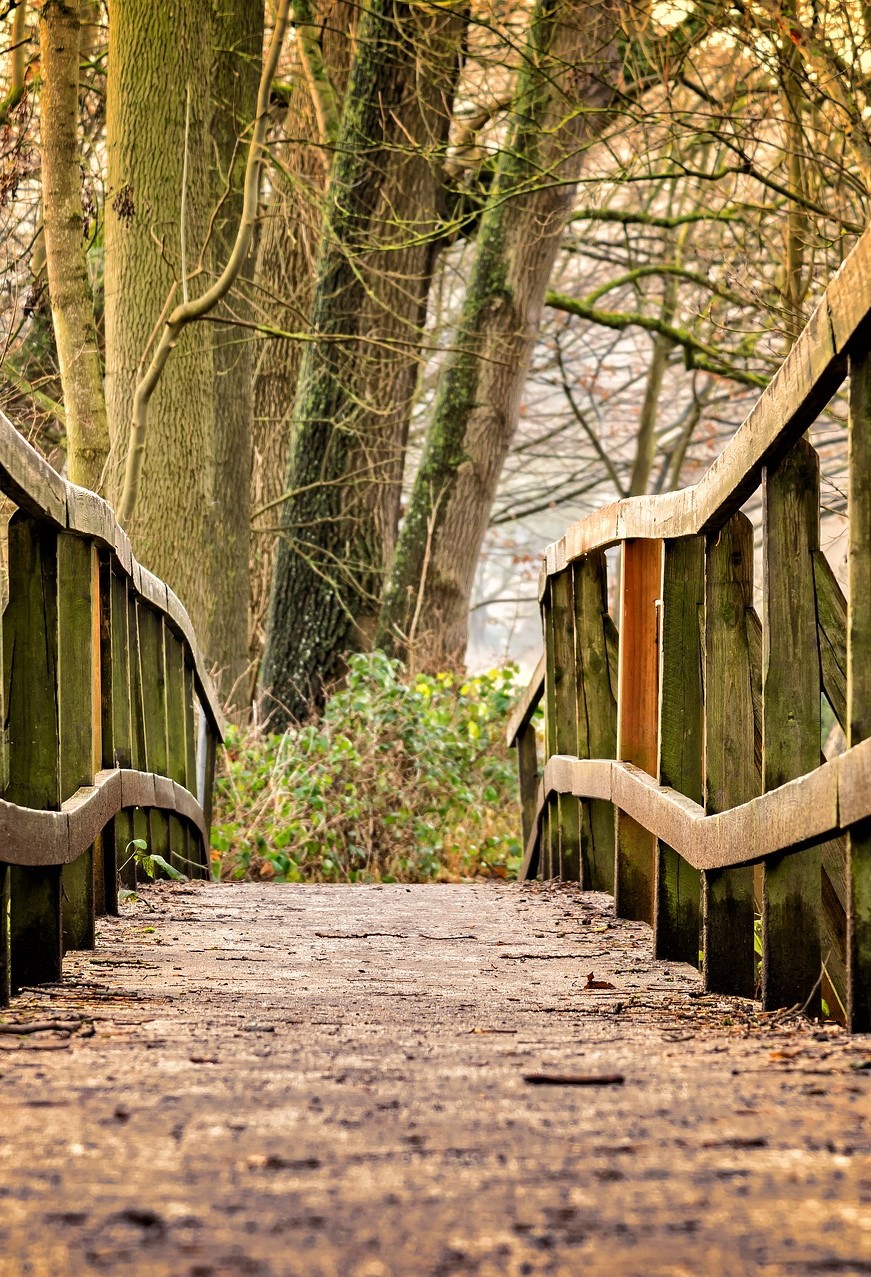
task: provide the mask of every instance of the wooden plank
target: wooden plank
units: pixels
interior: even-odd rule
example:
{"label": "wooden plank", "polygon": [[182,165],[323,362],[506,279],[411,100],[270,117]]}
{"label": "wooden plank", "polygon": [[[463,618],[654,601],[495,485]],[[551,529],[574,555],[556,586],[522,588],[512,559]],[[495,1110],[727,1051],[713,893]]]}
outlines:
{"label": "wooden plank", "polygon": [[[94,775],[94,665],[96,655],[93,648],[94,574],[95,553],[89,541],[69,534],[62,534],[57,539],[59,760],[60,794],[65,800],[81,787],[91,785]],[[95,945],[94,848],[88,848],[81,857],[64,866],[62,873],[63,939],[65,949],[91,949]]]}
{"label": "wooden plank", "polygon": [[[781,463],[765,470],[763,485],[763,559],[764,563],[763,668],[763,788],[772,789],[818,766],[820,753],[820,667],[817,652],[817,624],[813,553],[819,548],[819,461],[809,442],[800,439]],[[812,847],[800,855],[772,859],[764,868],[762,914],[763,959],[762,996],[765,1009],[806,1004],[810,1014],[819,1014],[820,942],[820,849]]]}
{"label": "wooden plank", "polygon": [[[57,533],[19,512],[10,521],[8,531],[9,602],[3,616],[4,682],[4,712],[9,751],[9,778],[5,793],[7,801],[49,811],[58,811],[61,801],[58,761],[57,663],[58,655],[57,593]],[[16,865],[10,876],[10,945],[13,988],[59,980],[62,968],[61,904],[61,870],[58,866],[28,867]]]}
{"label": "wooden plank", "polygon": [[[185,699],[186,689],[184,644],[167,626],[163,630],[166,685],[166,714],[167,776],[181,785],[185,785],[187,770],[185,727]],[[198,848],[189,846],[186,825],[175,816],[169,819],[170,863],[182,872],[195,877],[197,869],[202,867]],[[192,860],[191,851],[197,852],[196,861]]]}
{"label": "wooden plank", "polygon": [[[551,603],[550,628],[553,646],[553,685],[554,715],[551,753],[578,755],[578,723],[579,701],[578,672],[575,654],[575,613],[572,574],[570,570],[551,579]],[[557,857],[560,879],[579,883],[581,879],[580,843],[581,811],[579,802],[571,795],[559,796],[556,807],[551,809],[551,819],[556,816]]]}
{"label": "wooden plank", "polygon": [[[548,580],[541,606],[546,669],[544,701],[545,707],[545,761],[556,752],[557,727],[555,630],[553,612],[553,578]],[[560,877],[559,847],[558,798],[547,798],[547,811],[542,816],[542,844],[539,859],[539,865],[542,878],[548,879]]]}
{"label": "wooden plank", "polygon": [[13,992],[12,979],[10,913],[10,889],[12,870],[10,864],[0,863],[0,1008],[8,1005]]}
{"label": "wooden plank", "polygon": [[[578,757],[611,758],[616,757],[617,737],[617,655],[616,632],[608,612],[606,560],[603,552],[595,552],[574,564],[574,589],[578,706]],[[581,829],[582,884],[589,889],[614,893],[615,821],[611,802],[594,800],[584,805]],[[615,638],[612,645],[609,628]]]}
{"label": "wooden plank", "polygon": [[[130,657],[129,652],[127,578],[113,570],[111,555],[103,552],[100,556],[100,651],[101,768],[131,767]],[[119,870],[130,854],[127,850],[133,837],[133,816],[131,812],[119,811],[104,831],[102,842],[104,874],[104,902],[107,913],[118,914]],[[128,881],[134,876],[126,871]]]}
{"label": "wooden plank", "polygon": [[[705,710],[704,714],[705,812],[717,813],[750,801],[759,791],[754,755],[754,724],[751,662],[747,615],[753,604],[753,529],[748,519],[739,513],[707,544],[705,574]],[[747,997],[755,995],[753,872],[747,868],[705,872],[702,885],[704,986],[711,991]]]}
{"label": "wooden plank", "polygon": [[[871,737],[871,356],[857,354],[850,365],[849,469],[848,624],[846,733],[848,748]],[[853,1032],[871,1032],[871,820],[850,831],[847,847],[847,1024]]]}
{"label": "wooden plank", "polygon": [[510,718],[506,732],[506,743],[508,748],[514,747],[517,738],[530,721],[542,699],[544,692],[545,668],[545,657],[542,653],[531,676],[528,684]]}
{"label": "wooden plank", "polygon": [[[127,591],[130,692],[130,725],[129,734],[132,769],[143,771],[148,767],[146,746],[145,723],[144,674],[141,654],[140,633],[140,611],[146,612],[144,605],[140,606],[134,589],[130,586]],[[134,839],[148,844],[150,840],[150,830],[147,812],[142,807],[132,811],[132,831]],[[121,880],[129,889],[135,888],[137,877],[136,862],[131,850],[125,850],[120,869]]]}
{"label": "wooden plank", "polygon": [[[618,756],[655,777],[658,767],[658,609],[662,580],[662,542],[658,540],[629,540],[623,544],[618,705]],[[654,916],[655,867],[655,840],[652,834],[623,813],[618,813],[615,876],[615,899],[618,916],[645,921],[652,925]]]}
{"label": "wooden plank", "polygon": [[515,736],[515,746],[517,754],[518,782],[521,806],[522,846],[525,847],[536,820],[538,784],[539,784],[536,734],[534,726],[528,721]]}
{"label": "wooden plank", "polygon": [[[168,770],[166,678],[162,615],[148,607],[140,606],[138,610],[139,618],[139,654],[145,730],[145,761],[143,769],[165,776]],[[169,823],[167,817],[160,811],[149,812],[149,849],[168,860],[171,855]]]}
{"label": "wooden plank", "polygon": [[[664,554],[660,646],[659,781],[701,804],[703,800],[703,739],[704,735],[702,673],[703,656],[700,627],[705,605],[705,539],[692,537],[665,541]],[[654,942],[657,957],[699,965],[701,914],[701,876],[668,843],[657,842]]]}
{"label": "wooden plank", "polygon": [[820,658],[820,673],[823,690],[838,722],[846,734],[847,712],[847,602],[824,553],[817,549],[813,556],[815,589],[817,605],[818,639]]}

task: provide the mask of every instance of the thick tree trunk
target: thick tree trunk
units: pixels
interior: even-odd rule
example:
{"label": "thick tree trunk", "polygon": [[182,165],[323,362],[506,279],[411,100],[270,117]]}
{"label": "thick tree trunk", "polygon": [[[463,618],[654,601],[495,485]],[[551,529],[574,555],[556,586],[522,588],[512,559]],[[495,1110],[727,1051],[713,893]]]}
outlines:
{"label": "thick tree trunk", "polygon": [[[284,137],[272,175],[272,191],[262,226],[256,274],[257,317],[279,331],[296,333],[308,331],[326,190],[335,139],[324,135],[305,70],[297,58],[289,77],[289,98],[284,124]],[[251,500],[254,513],[250,581],[249,632],[249,659],[258,669],[263,656],[266,620],[277,538],[274,530],[280,515],[276,502],[284,490],[288,464],[289,434],[303,345],[300,340],[268,336],[257,351],[253,390],[254,402]],[[358,6],[350,0],[327,0],[317,6],[321,39],[321,61],[327,68],[336,99],[342,102],[348,78],[352,38],[357,24]]]}
{"label": "thick tree trunk", "polygon": [[[117,498],[122,483],[137,374],[174,280],[195,267],[205,239],[213,186],[210,179],[210,93],[212,62],[211,7],[200,0],[110,0],[107,100],[107,192],[105,226],[106,395],[111,439],[110,489]],[[184,602],[199,633],[207,634],[214,583],[203,556],[214,530],[215,430],[214,366],[211,325],[194,324],[183,333],[151,402],[141,495],[128,531],[141,562],[164,578]],[[206,280],[201,278],[191,282],[191,293],[202,291]],[[186,183],[181,178],[187,152]]]}
{"label": "thick tree trunk", "polygon": [[269,612],[263,678],[266,705],[276,726],[305,714],[342,670],[345,653],[371,643],[386,565],[392,551],[399,508],[403,460],[440,214],[442,171],[460,55],[464,17],[438,6],[373,0],[363,13],[331,178],[312,314],[313,340],[304,347],[292,427],[292,447]]}
{"label": "thick tree trunk", "polygon": [[82,176],[78,139],[81,15],[78,0],[46,0],[41,11],[39,24],[42,83],[40,118],[44,236],[51,311],[63,390],[66,421],[68,475],[73,482],[98,491],[108,453],[109,441],[101,362],[87,264],[81,188]]}
{"label": "thick tree trunk", "polygon": [[[222,322],[206,326],[213,346],[215,385],[215,471],[211,511],[214,527],[209,543],[211,595],[206,630],[200,638],[219,672],[219,684],[223,697],[235,708],[245,709],[251,683],[244,676],[248,666],[248,607],[250,544],[250,505],[254,354],[250,330]],[[264,0],[241,0],[230,6],[226,0],[214,0],[211,157],[213,167],[212,202],[218,209],[210,251],[214,274],[220,273],[231,252],[242,212],[244,172],[261,70],[264,23]],[[220,321],[252,318],[252,306],[245,280],[253,263],[253,255],[236,287],[214,315]]]}
{"label": "thick tree trunk", "polygon": [[500,160],[495,186],[481,222],[455,344],[442,373],[424,450],[397,547],[379,623],[378,641],[395,652],[413,653],[416,663],[436,667],[462,659],[466,645],[470,595],[496,489],[516,426],[529,362],[539,326],[545,293],[587,148],[609,121],[615,77],[618,12],[611,0],[538,0],[532,15],[524,58],[518,77],[507,144]]}

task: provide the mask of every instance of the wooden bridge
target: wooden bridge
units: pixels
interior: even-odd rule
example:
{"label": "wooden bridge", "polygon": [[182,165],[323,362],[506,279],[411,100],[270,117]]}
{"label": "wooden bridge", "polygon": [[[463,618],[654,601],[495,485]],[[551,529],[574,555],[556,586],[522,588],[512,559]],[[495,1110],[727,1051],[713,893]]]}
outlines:
{"label": "wooden bridge", "polygon": [[[540,580],[545,652],[509,729],[509,743],[517,746],[526,849],[522,876],[557,877],[614,894],[618,916],[650,923],[657,956],[701,965],[707,990],[752,998],[760,987],[765,1009],[797,1005],[818,1013],[821,999],[855,1031],[871,1031],[871,563],[871,242],[867,232],[832,282],[794,347],[742,426],[696,485],[666,494],[621,500],[571,527],[547,552]],[[848,602],[820,546],[820,466],[806,432],[849,377]],[[846,733],[847,751],[829,761],[821,759],[821,695]],[[754,528],[741,507],[761,488],[761,617],[754,608]],[[609,612],[606,549],[620,548],[619,631]],[[543,775],[539,778],[533,712],[543,699],[546,725]],[[761,935],[761,971],[757,977],[755,951]]]}
{"label": "wooden bridge", "polygon": [[[855,1031],[871,1029],[871,239],[863,238],[756,408],[699,484],[678,493],[621,502],[580,523],[549,549],[540,584],[546,651],[508,733],[517,747],[526,849],[522,884],[307,886],[207,883],[210,798],[221,716],[183,607],[168,588],[138,564],[108,505],[63,480],[0,418],[0,489],[8,500],[0,839],[0,999],[11,1004],[0,1020],[0,1277],[112,1272],[164,1277],[455,1277],[595,1277],[869,1272],[867,1090],[871,1077],[867,1040],[814,1018],[821,1001]],[[848,602],[819,547],[819,461],[805,434],[848,375],[850,408]],[[135,841],[189,877],[141,891],[119,917],[117,884],[136,884]],[[845,729],[847,752],[821,761],[821,696]],[[762,487],[761,616],[756,612],[754,531],[741,506]],[[622,560],[614,623],[610,615],[605,551],[617,545]],[[543,699],[546,728],[541,777],[533,713]]]}

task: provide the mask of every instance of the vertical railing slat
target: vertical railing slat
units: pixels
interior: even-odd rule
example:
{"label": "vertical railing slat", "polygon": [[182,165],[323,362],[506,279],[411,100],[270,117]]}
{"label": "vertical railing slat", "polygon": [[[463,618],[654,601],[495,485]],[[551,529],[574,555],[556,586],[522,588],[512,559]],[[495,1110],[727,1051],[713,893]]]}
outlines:
{"label": "vertical railing slat", "polygon": [[[612,686],[607,634],[609,625],[605,552],[597,551],[574,563],[573,581],[576,646],[576,687],[578,698],[578,757],[616,758],[617,717],[616,676]],[[594,800],[582,805],[581,841],[581,881],[586,889],[614,892],[615,826],[613,808],[609,802]]]}
{"label": "vertical railing slat", "polygon": [[[659,783],[674,788],[701,805],[703,801],[703,703],[701,626],[703,622],[705,594],[705,545],[703,537],[685,537],[666,541],[664,549],[660,650],[660,698]],[[654,935],[655,954],[662,958],[699,965],[701,891],[700,874],[665,843],[657,843],[656,905]]]}
{"label": "vertical railing slat", "polygon": [[[618,757],[655,776],[658,768],[658,610],[662,581],[662,540],[633,539],[623,542],[618,704]],[[615,878],[615,899],[618,916],[653,923],[655,875],[655,837],[626,814],[618,812]]]}
{"label": "vertical railing slat", "polygon": [[[5,796],[9,801],[46,810],[59,810],[61,800],[58,765],[57,661],[58,649],[57,599],[57,533],[19,511],[10,521],[8,531],[9,602],[3,616],[5,714],[9,757],[9,775]],[[62,967],[61,867],[12,867],[10,876],[10,925],[11,981],[13,988],[60,980]]]}
{"label": "vertical railing slat", "polygon": [[[854,746],[871,735],[871,357],[867,354],[850,360],[848,608],[847,705],[847,746]],[[853,1032],[871,1032],[871,819],[850,831],[847,842],[847,1024]]]}
{"label": "vertical railing slat", "polygon": [[[57,546],[58,614],[58,636],[59,774],[61,800],[69,798],[78,788],[92,783],[94,774],[94,592],[95,552],[88,540],[67,534],[59,536]],[[95,894],[94,851],[93,847],[63,867],[62,874],[63,904],[63,939],[66,950],[94,948]]]}
{"label": "vertical railing slat", "polygon": [[[763,782],[766,792],[816,768],[820,759],[821,688],[813,557],[819,546],[819,460],[811,444],[802,438],[779,463],[763,472],[763,545],[764,573],[763,656]],[[763,967],[762,976],[763,1006],[767,1009],[806,1004],[810,1014],[819,1013],[821,960],[820,941],[820,854],[819,847],[766,861],[763,879],[762,916]]]}
{"label": "vertical railing slat", "polygon": [[[760,791],[754,757],[754,725],[751,658],[747,617],[753,601],[753,528],[746,516],[737,513],[707,544],[705,578],[705,698],[704,713],[705,809],[710,815],[751,800]],[[703,873],[703,963],[705,987],[713,992],[752,997],[755,989],[753,869],[748,867]]]}
{"label": "vertical railing slat", "polygon": [[[550,632],[552,636],[552,660],[548,671],[552,672],[554,714],[551,753],[578,755],[578,703],[577,668],[575,654],[575,622],[572,574],[568,569],[550,578]],[[551,871],[563,880],[579,882],[581,877],[580,842],[581,809],[579,801],[571,795],[560,795],[553,807],[551,817],[556,816],[557,862]]]}

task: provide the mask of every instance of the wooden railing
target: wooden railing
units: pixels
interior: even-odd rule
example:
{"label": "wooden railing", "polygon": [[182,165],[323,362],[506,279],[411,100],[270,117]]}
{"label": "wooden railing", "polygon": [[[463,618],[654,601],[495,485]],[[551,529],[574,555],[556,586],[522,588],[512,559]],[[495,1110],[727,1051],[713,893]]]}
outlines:
{"label": "wooden railing", "polygon": [[64,949],[93,947],[95,915],[117,912],[119,882],[134,886],[138,869],[132,841],[142,839],[151,853],[190,876],[208,875],[210,809],[216,745],[222,737],[221,714],[183,605],[165,584],[139,565],[110,507],[96,495],[64,481],[0,415],[0,490],[9,500],[7,535],[8,600],[3,615],[3,722],[0,815],[0,1004],[18,987],[60,980]]}
{"label": "wooden railing", "polygon": [[[701,965],[708,990],[751,997],[760,991],[765,1009],[800,1006],[817,1013],[822,1000],[855,1031],[871,1031],[871,233],[867,232],[833,280],[798,341],[742,426],[696,486],[671,493],[619,501],[576,524],[546,551],[540,583],[545,653],[507,733],[518,754],[525,848],[522,876],[562,877],[615,894],[618,915],[651,923],[657,955]],[[819,545],[819,461],[805,434],[849,375],[848,604]],[[739,509],[761,487],[762,617],[754,609],[754,537],[752,523]],[[847,752],[821,764],[821,692],[847,736]],[[609,616],[605,549],[620,546],[619,632]],[[533,713],[545,701],[544,768],[539,779]]]}

